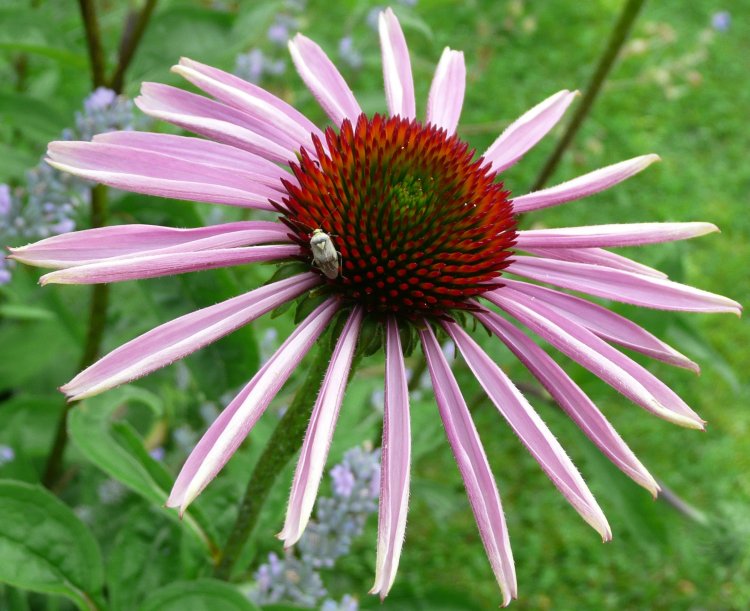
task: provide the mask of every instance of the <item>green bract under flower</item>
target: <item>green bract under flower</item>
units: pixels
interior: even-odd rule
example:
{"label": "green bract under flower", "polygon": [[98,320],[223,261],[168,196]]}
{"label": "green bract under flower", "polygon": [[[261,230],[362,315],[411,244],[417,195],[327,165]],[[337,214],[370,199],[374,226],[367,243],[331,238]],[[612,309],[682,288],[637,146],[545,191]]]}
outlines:
{"label": "green bract under flower", "polygon": [[289,194],[278,207],[310,261],[314,260],[309,245],[312,231],[319,228],[328,233],[341,256],[340,275],[328,283],[331,289],[371,312],[388,312],[412,318],[443,316],[450,309],[471,309],[470,298],[495,287],[490,284],[508,264],[517,232],[509,194],[483,159],[475,159],[475,151],[443,129],[399,117],[360,116],[354,126],[346,119],[338,132],[326,129],[324,142],[314,136],[315,156],[302,147],[298,163],[290,164],[300,186],[284,181]]}

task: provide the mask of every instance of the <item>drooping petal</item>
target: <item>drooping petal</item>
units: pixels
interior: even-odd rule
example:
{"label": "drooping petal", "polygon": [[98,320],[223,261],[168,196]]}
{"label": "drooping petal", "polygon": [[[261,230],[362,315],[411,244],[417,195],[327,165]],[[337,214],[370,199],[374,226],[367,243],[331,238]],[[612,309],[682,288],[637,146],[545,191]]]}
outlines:
{"label": "drooping petal", "polygon": [[182,57],[180,63],[171,69],[220,101],[246,114],[269,130],[268,135],[296,149],[305,146],[309,147],[312,143],[310,136],[315,134],[322,138],[322,132],[300,113],[281,100],[262,89],[235,76]]}
{"label": "drooping petal", "polygon": [[557,248],[553,249],[539,248],[527,248],[526,252],[539,257],[602,266],[643,275],[667,279],[667,275],[659,270],[640,263],[621,255],[599,248],[581,248],[569,249]]}
{"label": "drooping petal", "polygon": [[39,281],[43,286],[50,283],[65,284],[96,284],[157,277],[251,263],[283,260],[300,255],[302,251],[298,245],[267,245],[232,248],[221,248],[195,251],[181,250],[165,253],[148,253],[107,259],[94,263],[65,268],[43,275]]}
{"label": "drooping petal", "polygon": [[660,156],[653,154],[648,154],[601,168],[555,186],[514,198],[513,204],[515,213],[522,213],[549,207],[559,204],[583,198],[609,188],[625,180],[638,173],[653,163],[660,160]]}
{"label": "drooping petal", "polygon": [[206,139],[168,134],[132,131],[115,131],[96,135],[93,139],[94,142],[126,146],[133,149],[157,152],[187,161],[234,171],[238,169],[251,173],[258,182],[283,192],[282,179],[296,183],[295,177],[288,171],[265,158],[242,149]]}
{"label": "drooping petal", "polygon": [[444,129],[450,134],[454,133],[458,124],[464,99],[466,80],[466,71],[463,52],[455,51],[446,47],[437,66],[429,94],[427,108],[427,122],[435,125]]}
{"label": "drooping petal", "polygon": [[702,222],[686,222],[682,223],[643,223],[596,225],[547,229],[522,230],[517,232],[515,247],[521,250],[529,248],[544,248],[548,249],[567,248],[618,247],[634,246],[688,239],[718,231],[714,224]]}
{"label": "drooping petal", "polygon": [[408,504],[411,454],[411,444],[408,385],[397,322],[390,317],[386,324],[386,351],[385,400],[381,468],[381,489],[379,502],[378,541],[375,582],[369,593],[380,594],[381,600],[387,595],[394,581],[399,562],[405,531]]}
{"label": "drooping petal", "polygon": [[658,484],[591,400],[547,353],[519,329],[493,312],[478,312],[474,315],[489,329],[495,333],[540,382],[560,406],[603,453],[621,470],[636,482],[656,496],[659,490]]}
{"label": "drooping petal", "polygon": [[290,141],[285,145],[275,140],[273,135],[255,122],[248,119],[244,113],[208,98],[165,85],[154,83],[142,83],[141,94],[133,102],[146,114],[225,144],[245,150],[276,163],[286,164],[290,159],[294,159],[296,151]]}
{"label": "drooping petal", "polygon": [[507,272],[542,282],[612,300],[657,309],[702,312],[730,312],[739,315],[741,311],[741,305],[728,298],[664,279],[636,274],[616,269],[587,264],[524,256],[517,256],[506,269]]}
{"label": "drooping petal", "polygon": [[491,163],[492,170],[499,173],[514,164],[529,150],[535,145],[555,126],[578,93],[563,90],[548,98],[524,114],[510,125],[485,152],[483,156],[485,160]]}
{"label": "drooping petal", "polygon": [[188,229],[179,229],[161,226],[137,224],[101,227],[56,235],[19,248],[10,248],[13,258],[24,263],[40,267],[65,268],[78,265],[84,265],[115,257],[119,258],[147,253],[194,252],[211,248],[226,248],[276,242],[289,242],[289,230],[284,224],[268,221],[242,221]]}
{"label": "drooping petal", "polygon": [[652,413],[666,420],[685,427],[703,429],[703,420],[663,383],[642,367],[609,345],[584,327],[560,315],[551,308],[508,287],[485,293],[484,297],[518,320],[552,345],[610,385],[619,392]]}
{"label": "drooping petal", "polygon": [[227,407],[222,412],[209,428],[191,453],[180,472],[166,503],[167,507],[179,507],[181,515],[189,505],[218,473],[237,449],[288,378],[323,331],[340,305],[332,298],[322,304],[308,316]]}
{"label": "drooping petal", "polygon": [[336,126],[340,126],[344,119],[349,119],[353,124],[362,111],[351,90],[341,75],[322,49],[315,42],[298,33],[289,43],[289,49],[294,63],[300,76]]}
{"label": "drooping petal", "polygon": [[352,311],[339,337],[313,409],[295,472],[284,526],[278,537],[284,541],[284,546],[289,547],[299,540],[309,520],[311,514],[330,447],[349,375],[363,316],[362,306],[355,306]]}
{"label": "drooping petal", "polygon": [[488,558],[503,595],[503,603],[506,607],[517,594],[516,574],[505,520],[497,487],[475,426],[454,376],[429,325],[425,322],[425,327],[420,333],[422,347],[430,372],[436,400],[449,442],[462,477]]}
{"label": "drooping petal", "polygon": [[502,370],[463,329],[454,323],[446,323],[442,325],[454,341],[469,366],[489,397],[514,431],[554,484],[582,517],[588,523],[607,541],[611,539],[611,532],[605,516],[574,465],[561,446],[535,411]]}
{"label": "drooping petal", "polygon": [[159,153],[148,151],[135,151],[128,147],[97,142],[58,142],[49,143],[47,163],[56,168],[83,178],[125,190],[157,196],[269,210],[275,210],[269,199],[279,198],[279,190],[270,187],[253,174],[239,170],[232,172],[222,168],[187,161]]}
{"label": "drooping petal", "polygon": [[397,18],[390,7],[379,14],[379,29],[386,96],[389,110],[391,116],[400,116],[405,119],[416,119],[416,112],[414,90],[410,59],[404,35]]}
{"label": "drooping petal", "polygon": [[511,280],[504,280],[507,286],[543,302],[557,312],[591,331],[603,339],[631,349],[655,359],[697,372],[701,370],[697,364],[632,321],[611,311],[604,307],[581,298],[537,285]]}
{"label": "drooping petal", "polygon": [[245,294],[182,316],[151,330],[119,347],[80,373],[60,389],[72,400],[82,399],[141,377],[188,355],[281,305],[295,298],[320,282],[319,275],[312,273],[305,273],[254,290]]}

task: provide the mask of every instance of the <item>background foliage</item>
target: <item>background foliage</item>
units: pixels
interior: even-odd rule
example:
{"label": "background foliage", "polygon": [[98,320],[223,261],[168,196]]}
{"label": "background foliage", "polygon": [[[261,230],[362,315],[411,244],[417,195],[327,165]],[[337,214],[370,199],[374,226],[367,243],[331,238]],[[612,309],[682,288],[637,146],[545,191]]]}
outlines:
{"label": "background foliage", "polygon": [[[85,336],[88,289],[68,286],[37,287],[38,272],[18,266],[0,290],[0,582],[0,608],[249,609],[255,570],[281,545],[272,536],[281,525],[291,472],[282,473],[231,584],[211,579],[214,550],[226,536],[249,473],[276,421],[272,410],[183,522],[162,506],[178,468],[209,421],[294,325],[290,315],[267,317],[185,360],[124,388],[83,403],[71,412],[64,476],[49,493],[39,485],[63,401],[55,389],[75,374]],[[572,425],[540,397],[533,401],[578,464],[608,516],[616,537],[607,547],[570,509],[492,409],[459,362],[456,368],[499,483],[513,539],[520,593],[515,609],[742,609],[750,602],[750,385],[750,324],[730,317],[655,313],[626,306],[614,306],[702,364],[701,377],[652,362],[648,366],[710,422],[706,434],[682,430],[646,416],[594,377],[566,362],[565,367],[601,407],[651,471],[679,498],[655,502],[606,462]],[[658,152],[664,161],[616,189],[543,215],[549,226],[614,222],[707,220],[724,231],[689,243],[643,248],[636,257],[668,272],[673,279],[749,302],[750,220],[746,205],[750,186],[747,65],[750,48],[750,1],[704,2],[647,4],[601,96],[553,178],[556,182],[641,153]],[[395,5],[411,48],[418,100],[425,100],[432,73],[443,46],[464,50],[469,77],[460,134],[481,151],[518,114],[560,88],[584,88],[620,8],[620,1],[564,2],[422,0]],[[375,3],[357,1],[308,3],[159,0],[127,75],[123,93],[134,98],[142,80],[182,84],[168,69],[182,55],[229,70],[248,71],[322,125],[325,119],[269,32],[282,13],[333,55],[367,112],[385,110],[377,37],[367,20]],[[395,588],[384,605],[366,595],[373,576],[376,520],[372,515],[349,553],[321,575],[331,598],[351,593],[364,609],[482,609],[497,606],[499,596],[429,392],[417,391],[412,403],[415,460],[407,539]],[[0,182],[21,188],[49,142],[71,127],[92,89],[83,29],[76,2],[5,0],[0,4]],[[103,350],[109,350],[160,322],[259,285],[273,270],[251,266],[112,286]],[[372,356],[349,389],[330,459],[337,463],[347,449],[378,438],[382,361]],[[185,227],[235,218],[233,211],[112,192],[110,223],[143,222]],[[107,65],[113,66],[129,2],[98,2]],[[525,192],[554,145],[554,133],[504,178],[514,192]],[[522,385],[531,381],[497,341],[485,347]],[[295,376],[274,404],[277,413],[292,397],[302,375]],[[264,55],[260,76],[248,55],[254,48]],[[89,223],[82,206],[74,219],[81,228]]]}

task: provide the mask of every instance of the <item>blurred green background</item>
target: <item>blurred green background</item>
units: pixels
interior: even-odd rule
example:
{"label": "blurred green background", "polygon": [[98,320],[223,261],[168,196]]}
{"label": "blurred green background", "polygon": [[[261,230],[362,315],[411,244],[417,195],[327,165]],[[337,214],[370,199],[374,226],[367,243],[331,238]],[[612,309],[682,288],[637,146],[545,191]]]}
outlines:
{"label": "blurred green background", "polygon": [[[457,376],[469,400],[503,498],[517,566],[519,594],[515,609],[746,609],[750,604],[750,385],[750,324],[730,316],[652,312],[618,304],[612,306],[702,364],[701,376],[654,362],[647,365],[709,422],[706,433],[683,430],[648,416],[600,381],[562,358],[557,359],[602,409],[652,473],[694,511],[690,515],[636,487],[605,460],[559,412],[538,398],[531,399],[581,470],[611,522],[615,540],[607,545],[572,511],[486,400],[462,364],[456,363]],[[647,2],[597,103],[553,177],[552,184],[627,158],[656,151],[663,161],[612,191],[523,219],[540,227],[622,222],[702,220],[716,223],[723,232],[688,242],[648,247],[625,253],[669,273],[671,278],[748,303],[750,296],[749,149],[750,1]],[[85,405],[80,434],[67,455],[69,478],[59,495],[93,533],[105,558],[107,592],[131,591],[130,607],[161,586],[210,574],[208,557],[160,505],[190,445],[206,427],[201,410],[220,408],[255,371],[260,357],[293,328],[288,315],[262,321],[175,365],[137,382],[136,390],[110,392]],[[444,46],[465,51],[468,83],[459,134],[480,151],[516,116],[559,89],[585,87],[622,5],[622,1],[421,1],[395,4],[408,40],[421,113],[436,63]],[[124,94],[135,97],[143,80],[181,84],[168,68],[184,55],[232,72],[238,55],[261,48],[268,62],[283,62],[261,77],[261,84],[294,104],[322,126],[326,120],[279,47],[266,34],[279,12],[293,14],[301,31],[321,44],[337,62],[366,112],[385,111],[377,34],[367,23],[375,3],[310,1],[293,9],[281,2],[159,0],[126,78]],[[394,590],[383,605],[367,594],[374,573],[376,516],[372,515],[352,551],[323,577],[331,595],[354,594],[364,609],[494,609],[500,597],[429,391],[413,399],[415,461],[406,542]],[[0,444],[13,450],[12,460],[0,461],[0,478],[38,483],[62,401],[55,389],[75,375],[85,331],[88,288],[63,286],[37,287],[38,272],[18,266],[0,290]],[[47,142],[60,137],[92,89],[81,19],[75,1],[1,1],[0,6],[0,183],[23,188],[26,170],[37,164]],[[252,266],[113,286],[104,343],[106,351],[163,321],[259,285],[273,272],[269,267]],[[224,540],[250,468],[274,424],[269,416],[197,504],[218,541]],[[236,211],[217,212],[216,207],[111,192],[110,223],[144,222],[185,227],[235,218]],[[331,465],[349,448],[376,438],[380,420],[369,396],[383,384],[381,358],[367,360],[347,396],[331,456]],[[247,581],[268,552],[282,549],[273,537],[281,524],[292,467],[278,479],[237,581]],[[558,128],[503,177],[514,194],[527,191],[562,131]],[[131,2],[97,2],[110,68]],[[0,593],[0,608],[67,609],[55,595],[30,594],[6,586]],[[145,448],[165,447],[166,480],[135,461],[123,440],[124,425]],[[519,384],[532,381],[500,344],[482,338],[485,347]],[[84,440],[98,431],[113,452],[98,461]],[[115,479],[123,489],[117,500],[102,500],[102,485]],[[283,407],[300,381],[296,375],[275,405]],[[338,50],[344,36],[350,36],[356,57]],[[123,556],[142,570],[124,571]],[[135,465],[126,478],[123,463]]]}

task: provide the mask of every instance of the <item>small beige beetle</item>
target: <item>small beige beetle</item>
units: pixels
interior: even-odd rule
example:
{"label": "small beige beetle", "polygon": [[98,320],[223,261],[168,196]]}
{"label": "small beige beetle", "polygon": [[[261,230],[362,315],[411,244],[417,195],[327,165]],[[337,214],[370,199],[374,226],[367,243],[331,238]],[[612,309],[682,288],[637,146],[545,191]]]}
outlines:
{"label": "small beige beetle", "polygon": [[319,228],[313,231],[310,243],[313,256],[313,265],[321,270],[326,277],[330,279],[338,278],[340,265],[340,254],[335,248],[329,235]]}

